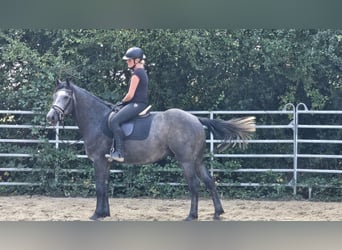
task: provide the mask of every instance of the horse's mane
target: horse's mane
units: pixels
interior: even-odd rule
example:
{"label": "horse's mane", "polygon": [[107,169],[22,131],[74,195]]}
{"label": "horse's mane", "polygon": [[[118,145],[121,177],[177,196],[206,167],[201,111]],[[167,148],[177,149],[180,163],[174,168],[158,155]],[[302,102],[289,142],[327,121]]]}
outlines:
{"label": "horse's mane", "polygon": [[70,82],[70,88],[74,89],[78,88],[77,89],[86,95],[94,99],[100,103],[110,108],[111,110],[115,105],[109,102],[104,100],[93,94],[85,89],[78,86],[72,82]]}

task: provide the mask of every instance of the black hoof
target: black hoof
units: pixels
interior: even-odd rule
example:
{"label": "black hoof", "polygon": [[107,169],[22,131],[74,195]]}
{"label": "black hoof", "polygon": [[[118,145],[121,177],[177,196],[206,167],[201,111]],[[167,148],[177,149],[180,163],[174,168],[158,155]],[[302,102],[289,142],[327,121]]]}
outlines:
{"label": "black hoof", "polygon": [[109,216],[111,215],[109,215],[99,216],[99,215],[95,213],[90,217],[88,218],[91,220],[97,221]]}
{"label": "black hoof", "polygon": [[220,215],[214,215],[213,220],[218,221],[220,221],[221,220]]}
{"label": "black hoof", "polygon": [[198,219],[198,217],[197,216],[193,216],[189,215],[188,217],[183,220],[186,221],[193,221]]}
{"label": "black hoof", "polygon": [[90,220],[94,220],[95,221],[99,219],[99,217],[95,214],[94,214],[90,217],[89,218]]}
{"label": "black hoof", "polygon": [[220,215],[222,215],[224,212],[223,208],[222,210],[221,210],[217,212],[216,211],[213,217],[213,220],[217,220],[217,221],[221,220]]}

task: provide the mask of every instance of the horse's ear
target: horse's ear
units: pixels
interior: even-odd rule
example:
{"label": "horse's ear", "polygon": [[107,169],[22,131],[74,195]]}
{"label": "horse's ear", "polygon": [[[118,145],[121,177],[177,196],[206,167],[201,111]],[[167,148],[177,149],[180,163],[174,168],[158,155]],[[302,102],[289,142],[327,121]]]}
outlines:
{"label": "horse's ear", "polygon": [[55,82],[55,87],[59,86],[61,83],[61,82],[58,78]]}
{"label": "horse's ear", "polygon": [[70,81],[71,80],[67,79],[66,80],[67,87],[71,86],[70,85]]}

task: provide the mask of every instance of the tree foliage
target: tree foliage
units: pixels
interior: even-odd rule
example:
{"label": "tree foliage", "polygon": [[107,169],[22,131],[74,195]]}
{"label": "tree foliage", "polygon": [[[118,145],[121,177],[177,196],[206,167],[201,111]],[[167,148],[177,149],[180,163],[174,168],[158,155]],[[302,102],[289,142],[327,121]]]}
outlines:
{"label": "tree foliage", "polygon": [[[342,103],[342,30],[292,29],[278,29],[274,30],[256,29],[249,30],[193,29],[176,30],[172,29],[154,29],[150,30],[130,29],[102,30],[49,30],[9,29],[0,31],[0,110],[34,110],[46,113],[50,106],[55,79],[72,79],[75,83],[107,101],[114,103],[121,100],[127,90],[130,72],[121,58],[129,47],[138,46],[143,48],[147,57],[147,68],[150,80],[149,90],[150,102],[155,110],[164,110],[170,108],[180,108],[186,110],[269,110],[282,109],[286,103],[305,103],[310,109],[341,109]],[[38,130],[19,133],[20,138],[49,137],[49,132]],[[0,117],[0,122],[18,123],[22,117],[6,117]],[[44,116],[30,118],[30,124],[45,124]],[[3,133],[14,133],[2,129],[2,138],[9,138]],[[40,162],[48,164],[51,160],[43,157]],[[332,121],[324,121],[322,117],[322,124],[328,124]],[[317,133],[317,138],[326,136]],[[31,150],[47,151],[40,148]],[[6,146],[0,145],[3,152]],[[25,161],[19,164],[30,164]]]}
{"label": "tree foliage", "polygon": [[338,30],[209,30],[198,29],[184,30],[125,30],[1,30],[0,35],[0,78],[2,86],[1,91],[1,109],[45,110],[50,100],[54,80],[58,78],[71,78],[79,85],[107,100],[114,102],[121,99],[126,90],[130,73],[121,59],[126,49],[132,46],[141,46],[146,52],[150,79],[150,98],[155,110],[177,107],[190,110],[220,109],[225,110],[248,109],[260,109],[265,110],[281,108],[287,102],[297,103],[304,102],[313,108],[339,108],[341,103],[341,46],[342,32]]}

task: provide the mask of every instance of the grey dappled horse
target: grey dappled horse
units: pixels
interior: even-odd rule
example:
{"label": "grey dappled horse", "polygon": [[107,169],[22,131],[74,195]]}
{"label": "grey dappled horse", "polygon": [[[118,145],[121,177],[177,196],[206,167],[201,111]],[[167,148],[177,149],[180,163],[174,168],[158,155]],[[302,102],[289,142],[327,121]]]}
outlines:
{"label": "grey dappled horse", "polygon": [[[203,156],[205,148],[205,134],[204,125],[217,137],[224,140],[223,145],[229,145],[230,141],[235,139],[244,141],[249,138],[251,133],[255,131],[255,117],[240,118],[227,121],[217,120],[211,120],[207,118],[199,118],[189,113],[179,109],[171,109],[154,114],[149,135],[145,140],[124,140],[125,163],[132,164],[145,164],[155,162],[170,155],[176,158],[183,170],[191,195],[191,206],[189,214],[186,220],[193,220],[198,218],[198,198],[199,180],[203,181],[210,193],[214,204],[214,219],[217,220],[224,211],[217,193],[215,183],[203,163]],[[110,216],[108,193],[108,185],[110,169],[110,163],[105,157],[112,145],[112,138],[105,133],[103,124],[107,124],[107,119],[112,110],[113,106],[74,84],[68,81],[62,82],[57,80],[52,107],[47,115],[47,121],[54,126],[59,121],[63,120],[65,115],[72,114],[83,138],[86,152],[88,156],[93,162],[95,169],[96,194],[97,198],[96,209],[94,213],[90,218],[95,220],[102,217]]]}

